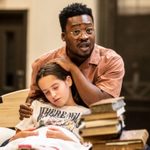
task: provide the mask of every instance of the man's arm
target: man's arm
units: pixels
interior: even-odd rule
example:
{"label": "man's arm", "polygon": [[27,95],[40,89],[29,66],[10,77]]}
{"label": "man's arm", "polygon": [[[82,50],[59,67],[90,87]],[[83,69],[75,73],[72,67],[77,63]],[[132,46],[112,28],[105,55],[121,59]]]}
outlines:
{"label": "man's arm", "polygon": [[35,99],[41,98],[45,98],[44,94],[40,91],[39,90],[35,92],[37,92],[36,96],[34,93],[34,97],[33,95],[31,98],[29,94],[26,100],[25,104],[21,104],[19,110],[19,119],[22,120],[24,119],[22,118],[28,118],[32,115],[33,109],[30,107],[32,103]]}
{"label": "man's arm", "polygon": [[75,84],[79,94],[81,98],[85,103],[86,104],[89,106],[89,105],[102,99],[109,98],[113,97],[107,93],[106,92],[101,90],[100,88],[88,81],[78,67],[74,65],[74,66],[71,67],[70,71],[72,75],[73,80]]}
{"label": "man's arm", "polygon": [[[85,103],[85,104],[89,105],[102,99],[114,97],[112,96],[115,96],[106,92],[108,90],[103,90],[98,86],[95,85],[86,79],[86,78],[77,66],[73,63],[71,61],[68,57],[62,57],[61,59],[58,59],[54,60],[66,70],[71,72],[73,80],[75,84],[79,94],[81,98]],[[107,74],[114,73],[113,74],[115,75],[111,78],[113,78],[113,83],[112,81],[108,84],[115,83],[110,86],[112,86],[111,88],[116,88],[114,87],[116,86],[112,87],[117,83],[118,86],[116,87],[120,90],[117,91],[120,91],[122,83],[122,81],[124,73],[124,66],[123,62],[120,56],[120,61],[117,57],[116,62],[112,62],[112,66],[108,66],[110,67]],[[99,84],[104,85],[102,84],[107,84],[106,81],[102,80],[101,80]],[[116,69],[113,69],[111,71],[111,68],[115,67],[113,65],[117,68],[120,68],[115,70],[117,71],[116,72],[112,72]],[[116,67],[116,66],[119,62],[119,65]],[[108,79],[106,80],[109,80],[109,76]],[[120,79],[119,80],[119,81],[116,80]],[[109,75],[105,75],[107,76]],[[105,87],[106,89],[106,86]]]}
{"label": "man's arm", "polygon": [[36,75],[40,67],[41,64],[42,66],[42,62],[40,65],[39,61],[40,62],[38,58],[34,63],[33,61],[32,68],[32,72],[31,81],[30,90],[27,98],[25,104],[21,104],[19,110],[19,119],[22,120],[24,119],[22,118],[28,118],[32,115],[32,111],[33,111],[31,107],[30,109],[31,104],[34,100],[38,98],[42,95],[43,96],[42,92],[39,89],[36,84]]}
{"label": "man's arm", "polygon": [[68,57],[63,57],[61,58],[53,60],[60,65],[66,70],[71,72],[72,77],[77,89],[79,94],[81,98],[87,106],[88,105],[89,105],[100,100],[101,99],[112,97],[112,96],[107,93],[103,91],[95,85],[88,81],[86,78],[77,66],[73,63],[71,61]]}

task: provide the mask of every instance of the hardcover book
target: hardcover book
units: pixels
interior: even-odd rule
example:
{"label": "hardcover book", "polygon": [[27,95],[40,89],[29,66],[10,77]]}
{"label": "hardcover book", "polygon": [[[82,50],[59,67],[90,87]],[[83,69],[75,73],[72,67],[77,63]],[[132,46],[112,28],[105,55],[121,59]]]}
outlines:
{"label": "hardcover book", "polygon": [[101,135],[91,136],[87,136],[83,137],[84,142],[89,142],[93,144],[98,143],[101,141],[110,140],[118,139],[120,136],[121,132],[112,134],[105,135]]}
{"label": "hardcover book", "polygon": [[82,121],[82,125],[84,128],[99,127],[103,126],[116,125],[120,123],[121,122],[123,122],[124,125],[124,117],[122,116],[120,116],[116,118],[106,119],[93,120],[87,121]]}
{"label": "hardcover book", "polygon": [[112,112],[98,113],[94,113],[83,115],[81,118],[82,121],[89,121],[93,120],[106,119],[116,118],[120,116],[124,113],[125,113],[125,109],[124,106],[122,107],[117,110]]}
{"label": "hardcover book", "polygon": [[126,105],[124,101],[124,97],[119,97],[115,98],[112,98],[104,99],[90,105],[91,112],[94,113],[98,113],[111,112],[116,111],[122,107],[124,107]]}
{"label": "hardcover book", "polygon": [[122,128],[122,127],[121,123],[118,124],[105,126],[101,126],[88,128],[84,128],[80,129],[80,134],[82,137],[91,136],[102,135],[115,134],[116,132],[116,134],[120,132]]}

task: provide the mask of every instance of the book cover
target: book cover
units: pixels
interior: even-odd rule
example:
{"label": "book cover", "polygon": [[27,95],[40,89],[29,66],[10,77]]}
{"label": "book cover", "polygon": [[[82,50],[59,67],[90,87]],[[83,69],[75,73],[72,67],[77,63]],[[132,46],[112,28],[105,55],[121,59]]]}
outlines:
{"label": "book cover", "polygon": [[85,128],[98,127],[104,126],[115,125],[116,125],[120,123],[121,122],[123,122],[124,117],[120,116],[116,118],[106,119],[95,120],[87,121],[82,121],[82,125],[83,124],[82,126]]}
{"label": "book cover", "polygon": [[123,130],[123,131],[120,138],[121,141],[139,141],[143,143],[143,145],[145,145],[148,139],[149,135],[148,131],[145,129],[137,129],[139,130],[135,129],[137,130]]}
{"label": "book cover", "polygon": [[121,123],[120,123],[116,125],[112,125],[97,127],[85,128],[81,128],[80,131],[80,135],[83,137],[90,136],[101,135],[105,135],[119,133],[121,131],[122,127]]}
{"label": "book cover", "polygon": [[107,119],[116,118],[120,116],[124,113],[125,113],[125,107],[124,106],[115,111],[111,112],[98,113],[94,113],[83,115],[81,118],[81,120],[85,121],[96,120],[103,119]]}
{"label": "book cover", "polygon": [[126,105],[126,103],[124,101],[124,97],[119,97],[115,98],[112,98],[104,99],[90,105],[91,112],[94,113],[98,113],[111,112],[116,111],[120,108]]}
{"label": "book cover", "polygon": [[110,140],[118,139],[120,136],[121,132],[117,133],[104,135],[99,135],[91,136],[87,136],[83,137],[84,142],[89,142],[93,144],[98,143],[101,141]]}

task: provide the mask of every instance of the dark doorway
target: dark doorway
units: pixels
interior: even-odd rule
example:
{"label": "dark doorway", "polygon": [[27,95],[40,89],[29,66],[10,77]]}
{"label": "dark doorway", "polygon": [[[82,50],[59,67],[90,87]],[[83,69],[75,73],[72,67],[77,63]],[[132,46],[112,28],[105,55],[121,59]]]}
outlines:
{"label": "dark doorway", "polygon": [[119,53],[123,56],[125,64],[126,72],[122,93],[124,95],[129,98],[127,99],[145,100],[149,100],[150,102],[150,69],[148,69],[150,65],[150,51],[149,53],[150,47],[150,14],[146,14],[140,15],[136,14],[138,15],[128,15],[130,16],[125,15],[121,15],[117,17],[116,32],[116,39],[115,46]]}
{"label": "dark doorway", "polygon": [[22,89],[26,87],[26,41],[27,21],[27,11],[25,10],[18,11],[14,10],[10,10],[4,11],[6,10],[0,10],[0,71],[1,69],[0,78],[0,94],[4,94],[13,91],[20,89]]}

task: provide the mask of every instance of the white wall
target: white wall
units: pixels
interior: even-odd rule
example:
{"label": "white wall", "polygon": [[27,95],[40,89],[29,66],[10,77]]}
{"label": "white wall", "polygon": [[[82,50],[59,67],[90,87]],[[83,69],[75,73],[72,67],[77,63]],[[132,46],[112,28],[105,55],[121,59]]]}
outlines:
{"label": "white wall", "polygon": [[133,14],[145,14],[145,13],[147,14],[148,13],[149,15],[150,11],[150,0],[123,0],[125,1],[121,0],[118,0],[118,10],[119,14],[124,14],[122,15],[128,14],[126,15]]}
{"label": "white wall", "polygon": [[62,8],[73,2],[79,2],[87,4],[87,6],[91,7],[93,11],[93,13],[95,20],[95,26],[97,23],[96,18],[97,16],[96,11],[97,5],[97,1],[99,0],[0,0],[0,9],[27,9],[28,11],[28,25],[27,30],[28,28],[27,35],[27,72],[26,74],[27,80],[26,82],[28,87],[30,83],[31,71],[31,65],[32,63],[36,58],[52,49],[62,46],[63,42],[61,40],[61,31],[58,18],[58,15]]}

